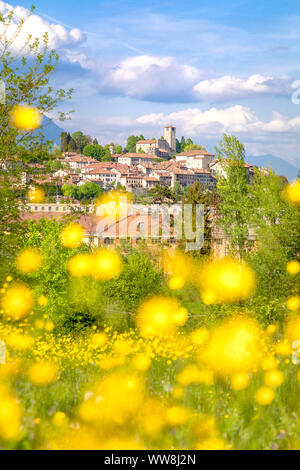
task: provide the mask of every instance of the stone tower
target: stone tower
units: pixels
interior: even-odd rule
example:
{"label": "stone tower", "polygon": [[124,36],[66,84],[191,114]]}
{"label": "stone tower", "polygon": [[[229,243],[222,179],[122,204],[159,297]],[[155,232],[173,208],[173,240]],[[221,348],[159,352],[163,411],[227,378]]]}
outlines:
{"label": "stone tower", "polygon": [[115,154],[115,147],[114,143],[111,143],[109,147],[109,150],[112,156],[113,155]]}
{"label": "stone tower", "polygon": [[176,152],[176,127],[170,126],[168,126],[164,128],[164,139],[168,142],[171,152],[175,154]]}

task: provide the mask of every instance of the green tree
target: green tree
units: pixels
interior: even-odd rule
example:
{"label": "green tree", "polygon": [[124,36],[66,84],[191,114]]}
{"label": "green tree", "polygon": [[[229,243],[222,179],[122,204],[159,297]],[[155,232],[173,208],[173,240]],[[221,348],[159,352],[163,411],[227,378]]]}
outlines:
{"label": "green tree", "polygon": [[116,145],[115,148],[115,154],[122,154],[122,146],[120,145]]}
{"label": "green tree", "polygon": [[185,147],[184,151],[199,150],[207,151],[205,147],[197,144],[186,144]]}
{"label": "green tree", "polygon": [[136,143],[140,140],[145,140],[144,136],[143,135],[137,136],[132,135],[128,137],[127,141],[126,148],[129,153],[136,153]]}
{"label": "green tree", "polygon": [[[264,174],[257,169],[254,176],[249,192],[249,196],[252,204],[252,208],[249,218],[254,231],[257,242],[256,248],[249,256],[251,262],[254,266],[259,279],[258,285],[260,292],[267,296],[279,297],[281,295],[285,297],[291,289],[291,285],[290,279],[286,272],[286,265],[289,260],[295,259],[300,251],[300,209],[290,204],[282,198],[282,193],[285,183],[280,176],[269,170],[268,174]],[[297,290],[294,279],[292,285]],[[300,288],[298,279],[298,290]]]}
{"label": "green tree", "polygon": [[188,186],[182,200],[183,210],[185,204],[191,204],[193,208],[193,217],[192,221],[194,229],[196,226],[196,206],[200,204],[204,206],[204,245],[201,252],[206,254],[210,252],[211,246],[211,208],[213,201],[213,193],[208,190],[203,190],[202,186],[199,182],[195,182],[192,186]]}
{"label": "green tree", "polygon": [[67,152],[68,150],[71,137],[70,134],[66,132],[62,132],[61,135],[61,143],[60,148],[61,152]]}
{"label": "green tree", "polygon": [[175,202],[176,200],[176,196],[172,190],[167,186],[161,186],[157,184],[150,190],[149,191],[149,195],[151,196],[153,203],[168,203]]}
{"label": "green tree", "polygon": [[71,199],[78,199],[79,197],[79,193],[78,188],[74,185],[66,184],[62,186],[62,192],[65,197],[69,197]]}
{"label": "green tree", "polygon": [[80,154],[82,154],[82,152],[87,143],[87,139],[85,135],[80,131],[74,132],[71,136],[76,145],[76,151]]}
{"label": "green tree", "polygon": [[[48,159],[52,142],[46,141],[43,132],[43,122],[37,131],[23,131],[12,125],[10,117],[15,106],[22,105],[34,106],[42,115],[53,111],[59,102],[71,99],[72,91],[57,90],[52,86],[50,81],[59,60],[57,53],[48,47],[48,37],[47,33],[41,39],[30,36],[20,45],[20,40],[24,25],[33,12],[33,6],[27,17],[21,21],[13,8],[6,15],[0,15],[0,22],[2,31],[1,38],[0,65],[0,79],[5,83],[6,93],[5,103],[0,104],[0,245],[0,258],[5,257],[6,263],[9,264],[8,257],[10,252],[14,250],[18,244],[19,236],[23,231],[20,219],[20,199],[26,191],[26,177],[31,171],[27,163],[31,161],[44,161]],[[15,31],[13,35],[8,31],[12,29],[12,24],[16,24]],[[60,119],[64,120],[67,116],[60,112]]]}
{"label": "green tree", "polygon": [[92,158],[94,158],[100,161],[102,161],[105,155],[105,151],[103,147],[97,144],[98,145],[88,145],[84,147],[83,151],[83,155],[88,156]]}
{"label": "green tree", "polygon": [[78,188],[78,198],[82,200],[83,199],[88,201],[93,200],[98,197],[103,193],[103,189],[98,185],[92,182],[88,182]]}
{"label": "green tree", "polygon": [[178,139],[176,139],[176,153],[181,153],[181,145]]}
{"label": "green tree", "polygon": [[68,147],[69,152],[78,152],[78,150],[77,145],[75,141],[71,136]]}
{"label": "green tree", "polygon": [[124,259],[124,269],[120,276],[116,279],[109,282],[106,287],[105,292],[112,300],[118,302],[121,307],[127,312],[132,312],[136,310],[142,300],[148,295],[157,293],[161,290],[163,280],[161,272],[154,266],[149,257],[145,254],[134,250],[128,257]]}
{"label": "green tree", "polygon": [[184,136],[182,136],[180,143],[180,148],[181,150],[179,151],[183,152],[185,149],[186,142]]}
{"label": "green tree", "polygon": [[219,141],[219,146],[215,148],[216,155],[223,169],[225,176],[219,175],[217,186],[217,191],[220,197],[219,214],[218,223],[230,241],[232,251],[237,254],[239,259],[242,259],[245,249],[245,244],[248,237],[249,229],[249,212],[250,208],[249,193],[249,176],[245,167],[245,151],[244,146],[235,136],[224,134],[222,140]]}

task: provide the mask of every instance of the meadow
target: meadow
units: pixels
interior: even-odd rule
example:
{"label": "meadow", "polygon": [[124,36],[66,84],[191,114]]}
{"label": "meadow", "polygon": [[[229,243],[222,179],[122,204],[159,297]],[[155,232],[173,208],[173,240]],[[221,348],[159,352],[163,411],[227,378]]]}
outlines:
{"label": "meadow", "polygon": [[[0,338],[6,348],[6,358],[0,366],[0,431],[1,447],[5,449],[103,449],[107,450],[148,449],[206,450],[253,449],[296,449],[300,447],[299,418],[300,368],[298,354],[300,334],[299,298],[295,293],[298,285],[300,266],[299,261],[291,260],[286,267],[286,275],[294,289],[294,294],[277,304],[280,315],[262,320],[249,300],[257,289],[255,272],[245,262],[241,264],[233,258],[200,261],[181,252],[166,252],[160,267],[155,266],[146,253],[136,252],[122,256],[119,251],[103,249],[90,251],[80,245],[80,227],[71,223],[64,228],[57,227],[56,243],[62,246],[61,269],[56,261],[54,269],[58,273],[55,286],[53,272],[48,273],[50,286],[45,285],[45,271],[50,270],[45,247],[22,249],[14,263],[14,275],[6,275],[1,289],[2,315],[0,326]],[[132,305],[138,305],[131,313],[111,309],[112,300],[105,305],[105,298],[117,291]],[[134,288],[127,283],[128,270],[133,279],[149,278],[149,290],[134,298]],[[62,283],[67,293],[65,312],[72,296],[75,310],[65,316],[55,291]],[[98,313],[94,316],[78,314],[78,304],[82,304],[84,298],[89,302],[87,308]],[[41,288],[48,290],[48,297],[41,295]],[[64,285],[63,265],[68,284]],[[162,286],[157,291],[157,275]],[[138,269],[134,277],[132,265]]]}

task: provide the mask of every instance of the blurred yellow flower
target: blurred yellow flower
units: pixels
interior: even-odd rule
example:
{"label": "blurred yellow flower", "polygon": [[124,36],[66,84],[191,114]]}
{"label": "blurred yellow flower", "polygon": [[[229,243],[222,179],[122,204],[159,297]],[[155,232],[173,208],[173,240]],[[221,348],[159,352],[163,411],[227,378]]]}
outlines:
{"label": "blurred yellow flower", "polygon": [[23,285],[16,285],[8,289],[2,299],[2,307],[6,316],[13,317],[15,319],[19,319],[23,317],[29,313],[33,306],[33,295],[31,290],[27,286]]}
{"label": "blurred yellow flower", "polygon": [[28,372],[28,376],[31,382],[37,385],[41,386],[49,384],[55,382],[58,378],[58,367],[55,365],[45,361],[41,361],[30,366]]}
{"label": "blurred yellow flower", "polygon": [[67,264],[67,268],[70,274],[75,277],[81,277],[88,276],[92,274],[93,260],[92,256],[88,254],[79,254],[69,259]]}
{"label": "blurred yellow flower", "polygon": [[300,180],[298,180],[294,182],[287,185],[283,192],[283,197],[291,203],[296,204],[300,204]]}
{"label": "blurred yellow flower", "polygon": [[232,376],[231,379],[231,383],[232,387],[234,390],[239,391],[244,389],[248,386],[249,382],[249,374],[242,372],[241,373],[237,373]]}
{"label": "blurred yellow flower", "polygon": [[182,289],[185,284],[185,281],[183,277],[181,276],[172,276],[169,280],[168,284],[170,289],[173,290],[175,290]]}
{"label": "blurred yellow flower", "polygon": [[25,274],[28,274],[37,271],[40,267],[42,263],[42,257],[40,253],[37,249],[26,249],[19,254],[16,260],[16,264],[19,271]]}
{"label": "blurred yellow flower", "polygon": [[46,296],[42,296],[38,298],[38,304],[41,306],[46,306],[48,304],[48,300]]}
{"label": "blurred yellow flower", "polygon": [[61,233],[60,236],[61,242],[65,247],[70,248],[76,248],[82,244],[84,236],[84,229],[80,224],[76,223],[72,223],[66,227]]}
{"label": "blurred yellow flower", "polygon": [[300,271],[300,263],[296,260],[291,260],[287,265],[286,269],[289,274],[293,276],[294,275],[298,274]]}
{"label": "blurred yellow flower", "polygon": [[139,330],[143,336],[149,336],[171,332],[175,330],[186,322],[188,315],[187,311],[181,307],[177,300],[178,299],[160,296],[157,296],[144,301],[139,309],[136,320]]}
{"label": "blurred yellow flower", "polygon": [[142,353],[138,355],[133,359],[133,364],[136,369],[140,371],[144,371],[148,370],[151,364],[151,360],[149,356],[145,354]]}
{"label": "blurred yellow flower", "polygon": [[192,343],[199,346],[203,344],[208,340],[209,336],[209,331],[204,327],[193,330],[190,335],[190,336]]}
{"label": "blurred yellow flower", "polygon": [[96,347],[100,347],[104,345],[107,341],[108,339],[105,333],[97,333],[93,335],[91,339],[92,345]]}
{"label": "blurred yellow flower", "polygon": [[45,198],[45,193],[43,189],[42,188],[32,187],[34,188],[30,188],[27,193],[27,199],[29,202],[30,203],[43,203],[43,202]]}
{"label": "blurred yellow flower", "polygon": [[166,414],[166,421],[172,426],[178,426],[182,425],[187,421],[189,414],[187,409],[182,407],[176,406],[174,406],[167,409]]}
{"label": "blurred yellow flower", "polygon": [[109,218],[113,219],[121,217],[127,215],[129,210],[132,203],[132,198],[131,194],[113,190],[100,196],[96,203],[96,206],[103,211],[103,215],[109,219]]}
{"label": "blurred yellow flower", "polygon": [[222,259],[223,260],[209,262],[203,266],[198,277],[198,281],[202,294],[203,301],[209,304],[218,300],[222,302],[234,302],[245,299],[253,293],[255,286],[255,279],[254,274],[250,267],[233,259],[227,258]]}
{"label": "blurred yellow flower", "polygon": [[116,251],[105,249],[99,249],[95,254],[93,260],[93,270],[92,274],[95,279],[104,281],[109,280],[120,275],[122,271],[123,267],[123,263],[120,255]]}
{"label": "blurred yellow flower", "polygon": [[266,385],[270,387],[275,388],[281,385],[284,379],[284,376],[282,372],[278,370],[274,369],[274,370],[267,371],[264,376],[264,381]]}
{"label": "blurred yellow flower", "polygon": [[205,347],[199,354],[199,361],[207,364],[209,368],[221,375],[231,375],[235,373],[245,372],[249,372],[255,369],[259,364],[263,356],[263,333],[258,325],[254,320],[247,318],[234,318],[225,321],[213,331]]}
{"label": "blurred yellow flower", "polygon": [[2,385],[0,385],[0,437],[7,440],[11,440],[13,439],[18,440],[21,436],[21,421],[22,413],[21,408],[18,402],[15,397],[11,395],[10,391]]}
{"label": "blurred yellow flower", "polygon": [[259,388],[255,395],[256,401],[261,405],[267,405],[271,403],[275,397],[275,394],[273,390],[269,388],[265,387],[260,387],[262,388]]}
{"label": "blurred yellow flower", "polygon": [[35,107],[31,106],[23,106],[17,105],[12,109],[10,117],[10,121],[12,125],[22,131],[28,132],[37,129],[41,125],[42,119],[42,115]]}
{"label": "blurred yellow flower", "polygon": [[298,310],[300,307],[300,297],[298,296],[293,296],[288,299],[286,304],[288,309],[292,311]]}
{"label": "blurred yellow flower", "polygon": [[24,350],[32,347],[34,341],[32,337],[29,336],[24,334],[12,333],[6,340],[7,345],[16,350]]}
{"label": "blurred yellow flower", "polygon": [[53,421],[56,426],[63,426],[63,425],[67,424],[67,418],[66,414],[60,411],[59,411],[57,412],[56,412],[53,418]]}

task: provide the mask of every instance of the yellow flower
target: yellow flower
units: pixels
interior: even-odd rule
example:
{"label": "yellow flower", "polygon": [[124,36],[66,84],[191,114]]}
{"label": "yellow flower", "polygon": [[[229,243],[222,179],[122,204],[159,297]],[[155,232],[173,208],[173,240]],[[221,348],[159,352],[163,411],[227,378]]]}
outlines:
{"label": "yellow flower", "polygon": [[141,353],[133,359],[133,364],[136,369],[140,371],[144,371],[148,370],[151,364],[151,360],[148,355]]}
{"label": "yellow flower", "polygon": [[107,341],[108,340],[106,335],[103,333],[96,333],[98,334],[94,334],[91,339],[92,345],[96,347],[100,347],[104,345]]}
{"label": "yellow flower", "polygon": [[207,328],[203,327],[193,331],[190,336],[192,343],[199,346],[203,344],[208,340],[209,334]]}
{"label": "yellow flower", "polygon": [[300,263],[298,261],[294,260],[291,260],[287,265],[286,269],[289,274],[293,276],[299,273],[300,271]]}
{"label": "yellow flower", "polygon": [[175,290],[177,290],[183,288],[185,281],[183,277],[181,276],[172,276],[170,279],[168,284],[170,289]]}
{"label": "yellow flower", "polygon": [[182,398],[184,394],[184,389],[180,386],[174,386],[172,392],[173,397],[176,399]]}
{"label": "yellow flower", "polygon": [[260,387],[262,388],[259,388],[255,395],[256,401],[260,404],[264,406],[270,404],[273,400],[275,396],[275,394],[273,390],[269,388],[265,387]]}
{"label": "yellow flower", "polygon": [[248,386],[249,382],[249,375],[246,373],[240,372],[242,373],[237,373],[232,376],[231,379],[231,384],[233,389],[237,391],[243,390],[244,389]]}
{"label": "yellow flower", "polygon": [[48,304],[48,300],[46,296],[41,296],[40,298],[39,296],[38,303],[41,306],[46,306]]}
{"label": "yellow flower", "polygon": [[278,331],[279,325],[277,324],[270,324],[266,329],[266,333],[271,336],[272,335]]}
{"label": "yellow flower", "polygon": [[31,382],[35,384],[40,386],[49,384],[55,382],[58,378],[58,368],[54,365],[44,361],[31,365],[28,371],[28,375]]}
{"label": "yellow flower", "polygon": [[283,192],[283,197],[291,203],[296,204],[300,204],[300,180],[299,180],[297,181],[296,181],[287,185]]}
{"label": "yellow flower", "polygon": [[177,406],[174,406],[167,409],[166,414],[166,420],[170,425],[175,426],[183,425],[187,420],[188,418],[188,412],[185,408]]}
{"label": "yellow flower", "polygon": [[288,309],[292,311],[298,310],[300,307],[300,297],[298,296],[293,296],[288,299],[286,304]]}
{"label": "yellow flower", "polygon": [[110,250],[106,249],[99,249],[94,256],[93,263],[93,272],[92,274],[95,279],[104,281],[109,280],[120,275],[122,271],[123,267],[123,263],[120,255],[115,251]]}
{"label": "yellow flower", "polygon": [[32,106],[15,106],[11,113],[10,120],[12,125],[20,130],[25,132],[32,131],[38,128],[41,124],[42,120],[42,116],[40,112],[36,108]]}
{"label": "yellow flower", "polygon": [[80,224],[76,223],[73,223],[69,225],[61,232],[60,236],[61,242],[65,247],[70,248],[76,248],[81,245],[82,242],[84,237],[84,229]]}
{"label": "yellow flower", "polygon": [[45,193],[43,189],[41,188],[34,187],[30,189],[29,190],[27,193],[27,199],[29,202],[30,203],[43,203],[43,202],[45,198]]}
{"label": "yellow flower", "polygon": [[266,385],[270,387],[275,388],[281,385],[284,379],[284,376],[282,372],[278,370],[274,369],[276,370],[271,370],[265,373],[264,377],[264,381]]}
{"label": "yellow flower", "polygon": [[124,193],[113,190],[100,196],[96,204],[97,207],[103,211],[103,215],[108,218],[115,219],[124,216],[128,213],[130,206],[132,202],[132,197],[129,193]]}
{"label": "yellow flower", "polygon": [[204,362],[211,369],[221,375],[232,375],[236,373],[253,371],[259,364],[263,355],[263,339],[262,332],[258,324],[254,320],[247,318],[233,318],[225,321],[212,332],[210,338],[204,348],[199,354],[199,358],[200,362]]}
{"label": "yellow flower", "polygon": [[66,424],[67,422],[67,418],[66,414],[60,411],[59,411],[57,412],[56,412],[53,418],[53,421],[56,426],[61,426]]}
{"label": "yellow flower", "polygon": [[40,267],[42,263],[42,257],[38,250],[36,249],[27,249],[22,252],[19,255],[16,260],[16,264],[19,271],[25,274],[28,274],[37,271]]}
{"label": "yellow flower", "polygon": [[226,450],[230,449],[230,447],[226,442],[219,438],[214,438],[216,437],[209,439],[208,439],[201,442],[196,446],[196,450]]}
{"label": "yellow flower", "polygon": [[203,301],[209,304],[218,300],[222,302],[233,302],[245,299],[253,293],[255,286],[255,279],[253,271],[244,263],[240,263],[234,259],[224,258],[224,259],[207,263],[200,271],[200,277],[197,279],[201,289]]}
{"label": "yellow flower", "polygon": [[33,295],[31,291],[27,286],[23,285],[17,285],[7,290],[5,294],[2,299],[2,307],[4,311],[5,315],[18,319],[23,317],[29,313],[32,308],[33,304]]}
{"label": "yellow flower", "polygon": [[81,277],[88,276],[92,274],[93,259],[91,255],[85,254],[79,254],[69,259],[67,266],[69,272],[72,276],[77,277]]}
{"label": "yellow flower", "polygon": [[160,296],[154,297],[143,302],[138,312],[136,320],[140,331],[143,336],[148,336],[167,333],[174,331],[180,326],[184,324],[187,318],[187,311],[180,306],[177,299]]}
{"label": "yellow flower", "polygon": [[3,385],[0,385],[0,437],[7,440],[19,439],[21,436],[21,407],[17,401]]}
{"label": "yellow flower", "polygon": [[6,341],[8,346],[16,350],[23,350],[28,349],[32,346],[34,341],[33,338],[27,335],[15,333],[12,333],[7,339]]}

